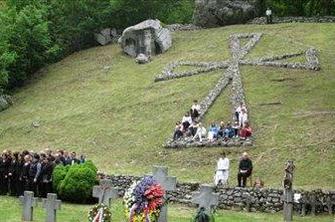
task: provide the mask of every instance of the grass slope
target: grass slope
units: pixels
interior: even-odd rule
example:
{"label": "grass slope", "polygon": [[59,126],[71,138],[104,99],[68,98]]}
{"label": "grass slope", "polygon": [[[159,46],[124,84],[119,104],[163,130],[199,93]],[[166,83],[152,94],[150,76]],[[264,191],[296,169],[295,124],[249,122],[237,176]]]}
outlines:
{"label": "grass slope", "polygon": [[[0,147],[17,150],[28,149],[38,150],[46,148],[75,150],[88,156],[105,172],[142,175],[150,171],[153,164],[168,165],[171,175],[176,175],[180,181],[195,181],[208,182],[212,181],[216,160],[222,148],[199,149],[165,150],[161,145],[171,134],[175,123],[192,104],[193,99],[203,99],[214,85],[223,71],[218,71],[208,74],[165,82],[155,83],[154,78],[171,61],[183,59],[195,61],[221,61],[229,58],[228,39],[230,34],[245,32],[261,32],[265,33],[259,44],[253,49],[248,58],[281,54],[286,52],[293,53],[312,46],[320,50],[321,71],[291,70],[267,67],[255,67],[245,66],[241,68],[250,115],[257,139],[254,147],[249,150],[255,166],[254,174],[264,179],[266,186],[279,187],[283,173],[283,165],[287,159],[294,159],[296,165],[295,186],[302,188],[334,188],[335,181],[333,176],[335,145],[334,130],[335,92],[335,24],[282,24],[265,26],[257,25],[242,25],[213,29],[174,33],[174,46],[166,53],[157,57],[148,65],[137,65],[134,60],[124,55],[117,44],[94,48],[74,54],[40,72],[32,82],[14,93],[15,105],[0,114]],[[224,120],[228,121],[230,116],[229,92],[225,91],[218,99],[206,117],[206,122]],[[235,185],[238,159],[242,149],[230,149],[231,169],[230,185]],[[261,103],[279,102],[283,105],[261,107]],[[39,128],[32,128],[33,121],[41,123]],[[273,80],[289,78],[280,82]],[[323,111],[334,113],[319,113]]]}
{"label": "grass slope", "polygon": [[[239,222],[278,222],[282,221],[282,215],[278,213],[274,214],[258,213],[253,213],[220,211],[216,215],[216,221],[221,222],[232,222],[230,221]],[[65,204],[67,203],[61,205],[61,210],[57,214],[57,221],[68,222],[80,222],[87,221],[87,214],[92,206],[86,205]],[[1,197],[0,202],[0,222],[17,222],[21,216],[21,207],[18,199],[9,197]],[[196,210],[177,205],[169,205],[168,221],[175,222],[190,222]],[[121,201],[118,201],[112,205],[112,217],[113,221],[120,222],[126,221],[123,208]],[[332,220],[331,216],[324,216],[312,217],[305,217],[295,216],[294,221],[312,222],[316,221],[323,222],[331,222]],[[44,209],[39,205],[34,212],[34,221],[39,222],[44,221],[45,215]]]}

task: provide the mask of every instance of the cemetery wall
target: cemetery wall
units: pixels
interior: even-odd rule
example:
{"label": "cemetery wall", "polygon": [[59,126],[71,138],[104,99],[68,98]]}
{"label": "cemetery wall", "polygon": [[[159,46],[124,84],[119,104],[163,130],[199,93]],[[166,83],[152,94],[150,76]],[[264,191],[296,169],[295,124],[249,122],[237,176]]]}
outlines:
{"label": "cemetery wall", "polygon": [[[325,16],[321,17],[274,17],[273,19],[273,23],[291,23],[295,22],[304,23],[334,23],[335,21],[335,16]],[[266,17],[259,17],[250,21],[249,24],[266,24]]]}
{"label": "cemetery wall", "polygon": [[[277,212],[282,210],[283,204],[281,199],[283,193],[282,189],[277,189],[265,188],[261,189],[247,188],[240,188],[237,187],[233,188],[216,188],[216,192],[219,193],[219,209],[246,210],[264,212]],[[168,192],[168,196],[171,202],[185,204],[189,206],[196,206],[191,203],[192,193],[199,191],[200,185],[199,183],[177,183],[177,189],[172,192]],[[321,211],[328,212],[327,199],[329,196],[331,200],[335,200],[335,191],[325,191],[319,190],[309,191],[297,190],[294,192],[304,194],[307,196],[314,193],[316,198],[317,211]],[[142,177],[115,175],[111,176],[107,176],[107,178],[112,180],[113,186],[119,190],[119,195],[122,196],[127,188],[135,181]],[[299,205],[294,206],[299,208]]]}

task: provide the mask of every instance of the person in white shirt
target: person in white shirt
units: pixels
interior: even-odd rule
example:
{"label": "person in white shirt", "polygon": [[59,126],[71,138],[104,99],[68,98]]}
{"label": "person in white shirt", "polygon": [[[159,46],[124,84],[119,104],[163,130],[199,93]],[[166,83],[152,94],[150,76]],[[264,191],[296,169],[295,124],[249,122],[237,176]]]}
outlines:
{"label": "person in white shirt", "polygon": [[272,10],[269,8],[267,8],[266,12],[267,24],[272,24]]}
{"label": "person in white shirt", "polygon": [[226,156],[225,152],[223,152],[217,163],[216,173],[215,174],[214,183],[216,186],[220,184],[222,185],[226,185],[228,180],[229,174],[229,168],[230,162],[228,158]]}
{"label": "person in white shirt", "polygon": [[241,115],[240,113],[239,116],[239,124],[242,128],[244,127],[246,122],[248,122],[248,115],[245,109],[242,109]]}
{"label": "person in white shirt", "polygon": [[194,99],[193,104],[191,108],[191,116],[193,120],[194,120],[199,117],[200,113],[200,105],[199,105],[197,100],[195,100]]}
{"label": "person in white shirt", "polygon": [[247,113],[247,109],[245,105],[243,105],[245,104],[241,102],[239,106],[236,108],[235,113],[236,120],[239,121],[240,115],[242,113],[242,109],[244,109]]}
{"label": "person in white shirt", "polygon": [[205,137],[206,137],[207,131],[205,127],[203,127],[203,126],[200,122],[197,126],[197,130],[195,136],[194,135],[193,140],[197,140],[195,139],[199,138],[199,141],[202,142],[202,138]]}
{"label": "person in white shirt", "polygon": [[188,112],[183,116],[182,120],[183,130],[185,133],[188,129],[188,128],[192,123],[192,119],[189,112]]}

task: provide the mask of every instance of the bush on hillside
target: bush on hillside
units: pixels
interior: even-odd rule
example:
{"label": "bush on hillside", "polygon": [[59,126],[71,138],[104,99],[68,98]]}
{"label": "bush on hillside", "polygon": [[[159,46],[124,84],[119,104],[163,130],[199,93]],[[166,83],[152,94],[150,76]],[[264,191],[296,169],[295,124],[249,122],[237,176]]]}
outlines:
{"label": "bush on hillside", "polygon": [[58,165],[54,168],[52,176],[53,186],[53,190],[58,192],[60,185],[65,178],[70,167],[70,165],[65,166],[61,165]]}
{"label": "bush on hillside", "polygon": [[97,184],[97,171],[95,165],[90,161],[85,162],[87,163],[81,164],[77,164],[69,166],[57,166],[55,169],[53,174],[54,182],[53,186],[56,188],[57,193],[62,200],[78,203],[85,203],[89,201],[92,197],[92,192],[93,186]]}

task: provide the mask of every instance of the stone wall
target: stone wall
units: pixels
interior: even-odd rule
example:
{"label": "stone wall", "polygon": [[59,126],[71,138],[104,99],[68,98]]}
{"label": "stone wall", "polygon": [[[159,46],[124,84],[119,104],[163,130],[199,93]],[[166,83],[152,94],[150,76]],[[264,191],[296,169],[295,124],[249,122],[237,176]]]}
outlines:
{"label": "stone wall", "polygon": [[[274,17],[273,19],[273,23],[291,23],[295,22],[304,23],[334,23],[335,21],[335,16],[326,16],[322,17]],[[259,17],[247,22],[250,24],[266,24],[266,18],[264,17]]]}
{"label": "stone wall", "polygon": [[171,32],[180,31],[193,31],[201,29],[202,28],[193,24],[177,24],[179,23],[175,24],[166,25],[166,28],[170,30]]}
{"label": "stone wall", "polygon": [[[276,212],[281,211],[283,207],[282,198],[283,191],[280,189],[265,188],[261,189],[247,188],[237,188],[239,187],[229,188],[219,187],[215,189],[219,196],[219,204],[218,208],[223,209],[243,210],[255,212]],[[177,187],[175,191],[168,193],[169,200],[173,202],[187,205],[192,207],[196,207],[191,202],[193,192],[199,191],[200,185],[199,183],[177,183]],[[294,192],[303,194],[306,197],[313,195],[315,198],[316,208],[316,212],[328,212],[329,200],[332,202],[332,206],[334,209],[335,191],[325,191],[319,190],[309,191],[297,190]],[[120,197],[122,197],[126,189],[135,181],[140,179],[142,177],[115,175],[107,176],[107,178],[112,180],[114,187],[118,189]],[[299,208],[299,204],[295,204],[295,208]],[[306,204],[308,202],[305,198]]]}

